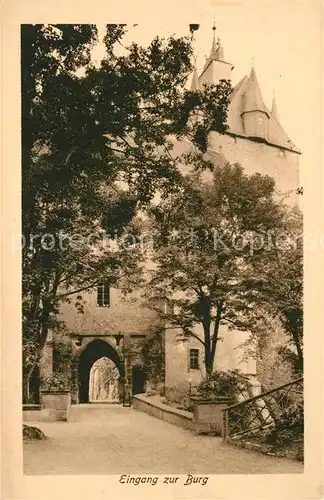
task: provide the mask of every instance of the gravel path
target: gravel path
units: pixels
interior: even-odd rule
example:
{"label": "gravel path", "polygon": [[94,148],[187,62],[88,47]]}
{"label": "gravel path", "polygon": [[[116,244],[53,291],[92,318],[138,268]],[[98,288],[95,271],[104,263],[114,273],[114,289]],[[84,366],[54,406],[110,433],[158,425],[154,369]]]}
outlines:
{"label": "gravel path", "polygon": [[303,473],[303,466],[299,462],[267,456],[250,451],[233,447],[225,444],[217,437],[195,435],[191,432],[130,408],[125,408],[118,405],[80,405],[71,407],[71,421],[52,423],[48,422],[28,423],[39,427],[49,438],[44,441],[24,442],[24,474],[189,474],[272,474]]}

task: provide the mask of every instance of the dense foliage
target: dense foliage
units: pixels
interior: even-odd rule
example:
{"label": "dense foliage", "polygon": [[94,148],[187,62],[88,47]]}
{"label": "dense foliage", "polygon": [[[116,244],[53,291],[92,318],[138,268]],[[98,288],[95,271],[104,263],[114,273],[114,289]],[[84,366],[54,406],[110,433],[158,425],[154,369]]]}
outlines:
{"label": "dense foliage", "polygon": [[212,373],[210,377],[206,377],[197,387],[196,389],[199,396],[207,398],[228,397],[233,403],[237,401],[239,396],[247,390],[248,377],[236,370],[222,371],[217,370]]}
{"label": "dense foliage", "polygon": [[303,370],[303,248],[302,239],[303,229],[301,213],[296,208],[285,213],[285,238],[277,231],[272,234],[272,244],[266,260],[262,259],[255,265],[259,277],[256,281],[259,287],[259,294],[255,298],[257,306],[264,308],[268,315],[273,318],[279,318],[287,335],[287,345],[280,348],[279,354],[288,361],[296,375],[300,375]]}
{"label": "dense foliage", "polygon": [[[23,249],[22,255],[23,287],[24,397],[28,401],[28,380],[46,342],[49,330],[56,327],[56,317],[61,301],[75,299],[76,306],[82,311],[80,292],[95,286],[99,280],[115,284],[129,291],[136,281],[141,260],[140,253],[119,241],[117,248],[109,244],[112,236],[121,237],[126,231],[136,233],[136,226],[132,225],[133,217],[140,208],[145,208],[158,189],[164,196],[177,190],[182,181],[180,167],[184,159],[172,154],[173,144],[169,137],[188,140],[193,146],[191,157],[185,160],[195,163],[206,148],[206,136],[211,127],[220,132],[226,131],[226,114],[231,85],[225,81],[196,95],[183,87],[191,71],[191,37],[162,39],[157,36],[146,48],[133,43],[119,56],[115,50],[126,32],[126,25],[107,25],[104,40],[106,54],[98,68],[91,63],[91,51],[98,38],[96,25],[58,25],[21,25],[22,108],[22,215]],[[188,120],[194,108],[204,113],[204,120]]]}
{"label": "dense foliage", "polygon": [[268,432],[265,441],[268,444],[273,445],[279,448],[299,442],[303,443],[304,431],[304,411],[302,406],[298,406],[289,408],[283,412],[279,420],[276,422],[275,427]]}

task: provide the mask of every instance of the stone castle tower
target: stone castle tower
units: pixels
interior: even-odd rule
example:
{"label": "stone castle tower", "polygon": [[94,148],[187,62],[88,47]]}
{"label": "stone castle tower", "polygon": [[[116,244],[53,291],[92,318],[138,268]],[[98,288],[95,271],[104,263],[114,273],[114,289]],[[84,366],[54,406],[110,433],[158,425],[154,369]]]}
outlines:
{"label": "stone castle tower", "polygon": [[[117,290],[106,288],[103,284],[91,291],[84,292],[84,314],[79,315],[73,305],[63,304],[61,308],[61,316],[65,323],[71,339],[71,365],[67,366],[72,378],[72,401],[76,403],[89,401],[90,372],[93,364],[103,357],[110,359],[116,366],[123,384],[126,383],[130,392],[142,392],[145,388],[145,377],[142,370],[143,362],[136,348],[149,333],[156,320],[154,313],[143,306],[140,292],[125,300]],[[299,181],[299,151],[286,134],[279,120],[275,99],[270,109],[265,105],[259,85],[255,69],[252,68],[249,76],[245,75],[234,87],[228,112],[228,130],[224,135],[210,131],[208,154],[215,163],[240,163],[248,174],[256,173],[267,174],[274,178],[278,193],[286,196],[286,202],[293,205],[297,203],[297,192]],[[194,339],[182,344],[176,341],[176,331],[169,330],[165,335],[163,350],[165,354],[165,389],[168,397],[179,400],[179,395],[187,391],[190,384],[197,384],[203,376],[203,354],[200,343]],[[251,356],[245,357],[239,347],[244,339],[241,332],[230,331],[230,335],[223,335],[224,339],[219,345],[215,361],[215,368],[224,370],[239,369],[250,375],[257,385],[257,361]],[[199,76],[196,68],[192,76],[191,90],[199,92],[207,83],[217,84],[221,79],[231,79],[233,65],[225,60],[224,50],[219,39],[215,39],[215,28],[211,51]],[[53,368],[53,350],[49,348],[44,351],[43,371],[51,372]],[[124,385],[120,389],[121,399],[124,392]],[[180,143],[175,147],[186,147]]]}
{"label": "stone castle tower", "polygon": [[[273,98],[271,110],[265,105],[254,67],[252,67],[249,76],[245,75],[234,87],[228,111],[227,123],[229,128],[226,134],[222,135],[215,132],[210,132],[210,153],[216,155],[222,155],[228,163],[240,162],[247,173],[251,174],[256,172],[269,175],[274,178],[279,195],[285,194],[287,203],[297,204],[297,192],[299,181],[299,157],[301,153],[286,134],[280,122],[275,98]],[[202,89],[204,84],[216,84],[222,79],[232,80],[233,65],[224,59],[224,50],[219,39],[215,39],[215,26],[213,27],[214,35],[211,51],[199,76],[196,68],[192,77],[191,90],[198,91]]]}

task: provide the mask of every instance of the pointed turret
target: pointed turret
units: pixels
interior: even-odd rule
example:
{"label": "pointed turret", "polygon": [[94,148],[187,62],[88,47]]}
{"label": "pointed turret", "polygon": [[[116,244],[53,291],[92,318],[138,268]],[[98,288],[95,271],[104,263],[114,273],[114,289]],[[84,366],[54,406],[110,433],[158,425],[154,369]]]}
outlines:
{"label": "pointed turret", "polygon": [[196,91],[196,92],[200,90],[200,87],[198,75],[197,69],[195,66],[194,71],[192,77],[191,86],[190,90],[192,91]]}
{"label": "pointed turret", "polygon": [[251,137],[266,140],[268,139],[268,131],[269,113],[264,103],[259,85],[254,68],[253,66],[248,80],[242,102],[242,109],[241,113],[243,124],[245,134]]}
{"label": "pointed turret", "polygon": [[233,68],[233,65],[225,61],[224,60],[224,52],[223,47],[219,38],[216,40],[215,32],[216,28],[214,23],[213,30],[213,39],[211,51],[209,56],[206,61],[202,72],[199,78],[200,84],[216,84],[222,79],[231,80],[231,72]]}
{"label": "pointed turret", "polygon": [[217,50],[216,35],[216,27],[214,22],[213,29],[213,39],[211,51],[209,58],[209,60],[211,60],[217,58]]}
{"label": "pointed turret", "polygon": [[215,32],[216,28],[214,24],[213,29],[213,40],[210,54],[205,63],[204,71],[210,63],[212,61],[224,61],[224,53],[220,38],[217,38],[217,42],[216,39]]}
{"label": "pointed turret", "polygon": [[259,111],[267,114],[267,110],[262,97],[261,91],[259,85],[254,68],[252,67],[244,97],[244,101],[243,106],[242,113],[247,112],[255,111]]}
{"label": "pointed turret", "polygon": [[[279,121],[277,105],[274,97],[271,111],[267,108],[263,99],[253,62],[251,71],[249,76],[244,76],[234,88],[231,96],[227,115],[228,133],[235,137],[244,137],[249,140],[256,141],[265,142],[284,149],[300,153],[298,149],[290,140]],[[199,87],[202,91],[204,84],[216,84],[222,79],[231,80],[231,71],[233,67],[231,64],[224,61],[224,51],[220,39],[215,36],[216,28],[214,24],[212,45],[209,57],[207,57],[203,70],[198,80]],[[193,74],[191,88],[194,90],[197,86],[197,81],[196,74]],[[198,113],[191,115],[197,117]]]}
{"label": "pointed turret", "polygon": [[279,121],[279,117],[277,109],[276,99],[275,98],[275,94],[273,97],[271,112],[272,119],[273,117],[278,123]]}

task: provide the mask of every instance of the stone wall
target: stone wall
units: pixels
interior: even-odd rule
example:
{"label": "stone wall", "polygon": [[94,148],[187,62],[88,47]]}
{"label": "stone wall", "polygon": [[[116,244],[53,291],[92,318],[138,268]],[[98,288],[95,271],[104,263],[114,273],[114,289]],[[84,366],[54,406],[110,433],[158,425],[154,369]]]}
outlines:
{"label": "stone wall", "polygon": [[221,135],[214,131],[210,135],[210,148],[215,152],[224,155],[227,161],[232,164],[237,162],[241,164],[245,170],[247,174],[259,173],[263,175],[270,175],[275,181],[277,190],[281,193],[289,191],[293,191],[290,196],[285,201],[291,205],[298,205],[298,197],[296,190],[299,186],[299,154],[270,145],[266,143],[250,140],[240,137],[234,137],[227,134]]}
{"label": "stone wall", "polygon": [[[222,166],[227,162],[231,164],[237,163],[241,164],[247,174],[251,175],[258,172],[262,175],[268,175],[274,179],[278,193],[286,193],[291,191],[290,195],[284,201],[291,206],[298,205],[299,199],[296,190],[299,186],[299,158],[300,154],[295,152],[278,147],[265,142],[261,142],[243,137],[226,134],[220,134],[217,132],[211,132],[209,136],[208,147],[208,151],[213,155],[213,160],[217,165]],[[174,156],[179,155],[191,148],[189,141],[182,140],[175,143],[173,151]],[[205,181],[212,180],[212,173],[206,171],[204,175]],[[188,167],[183,164],[181,169],[183,173],[188,172]],[[212,158],[207,155],[211,161]]]}
{"label": "stone wall", "polygon": [[191,413],[168,406],[160,402],[158,398],[152,397],[148,397],[143,395],[139,395],[132,398],[132,404],[134,409],[137,410],[142,411],[150,415],[168,422],[182,427],[188,429],[193,430],[193,417]]}
{"label": "stone wall", "polygon": [[155,313],[145,307],[143,300],[139,292],[125,297],[116,289],[110,289],[110,307],[97,307],[97,292],[96,288],[92,290],[81,294],[84,300],[84,314],[78,313],[73,303],[69,304],[63,303],[60,308],[60,318],[65,322],[68,332],[82,335],[91,334],[115,334],[119,333],[126,334],[146,334],[150,328],[156,321],[156,317]]}

